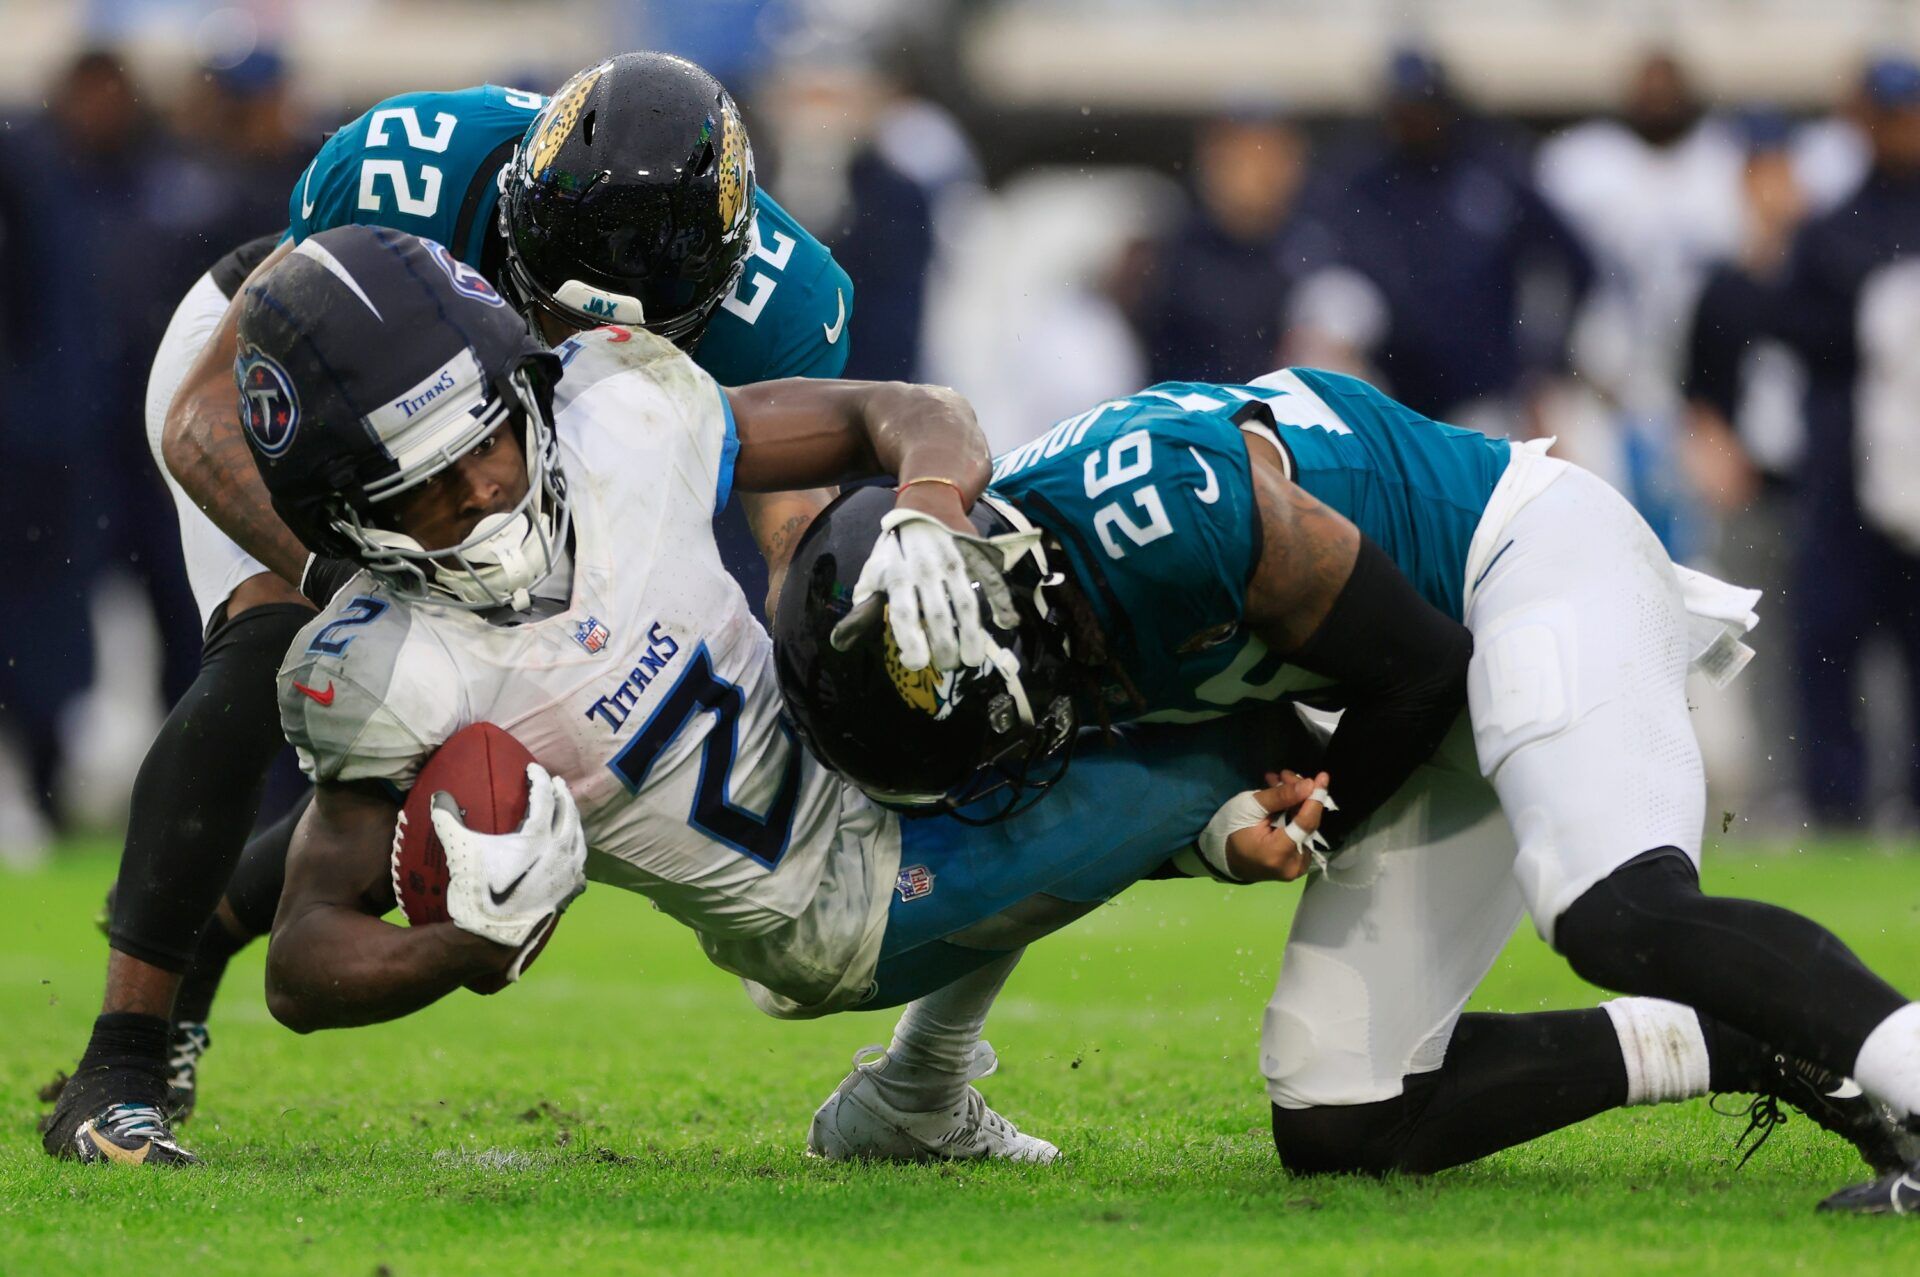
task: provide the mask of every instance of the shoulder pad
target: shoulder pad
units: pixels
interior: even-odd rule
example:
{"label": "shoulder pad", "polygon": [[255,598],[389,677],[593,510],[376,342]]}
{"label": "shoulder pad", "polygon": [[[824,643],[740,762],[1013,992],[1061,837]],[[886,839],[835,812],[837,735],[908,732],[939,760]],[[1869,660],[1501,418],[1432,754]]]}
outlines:
{"label": "shoulder pad", "polygon": [[303,771],[317,783],[379,779],[406,789],[427,755],[456,728],[463,699],[460,679],[437,644],[414,640],[414,611],[377,591],[342,594],[298,634],[279,673],[277,693],[284,735],[298,752]]}
{"label": "shoulder pad", "polygon": [[644,330],[611,325],[576,335],[555,348],[563,370],[555,395],[556,415],[601,382],[627,373],[642,372],[669,394],[699,385],[704,394],[711,394],[712,379],[675,345]]}

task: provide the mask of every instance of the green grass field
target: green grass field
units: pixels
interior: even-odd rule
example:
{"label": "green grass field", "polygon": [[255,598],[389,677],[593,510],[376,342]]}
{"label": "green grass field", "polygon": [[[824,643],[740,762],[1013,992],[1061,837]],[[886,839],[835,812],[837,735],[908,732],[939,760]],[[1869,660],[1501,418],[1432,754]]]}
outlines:
{"label": "green grass field", "polygon": [[[1758,1273],[1912,1273],[1920,1263],[1920,1222],[1815,1218],[1817,1198],[1863,1173],[1849,1150],[1795,1119],[1742,1171],[1733,1144],[1744,1123],[1694,1105],[1626,1111],[1429,1181],[1290,1180],[1276,1165],[1255,1058],[1256,1031],[1292,906],[1292,891],[1153,883],[1032,951],[988,1026],[1003,1067],[983,1088],[998,1108],[1063,1147],[1054,1167],[837,1167],[802,1157],[806,1121],[861,1044],[888,1036],[891,1012],[788,1025],[762,1018],[673,922],[620,891],[590,891],[528,981],[491,1000],[463,993],[402,1024],[302,1039],[274,1025],[262,1006],[259,947],[238,960],[216,1012],[201,1112],[184,1132],[209,1165],[177,1174],[55,1164],[38,1152],[35,1090],[76,1057],[97,1004],[105,947],[90,923],[115,861],[98,847],[32,876],[0,877],[8,926],[0,943],[0,1275],[90,1271],[376,1274],[858,1272],[976,1269],[1003,1272]],[[1789,903],[1821,919],[1907,988],[1920,988],[1920,857],[1833,846],[1814,853],[1713,852],[1711,887]],[[1487,1010],[1587,1005],[1596,997],[1528,933],[1515,939],[1475,1002]]]}

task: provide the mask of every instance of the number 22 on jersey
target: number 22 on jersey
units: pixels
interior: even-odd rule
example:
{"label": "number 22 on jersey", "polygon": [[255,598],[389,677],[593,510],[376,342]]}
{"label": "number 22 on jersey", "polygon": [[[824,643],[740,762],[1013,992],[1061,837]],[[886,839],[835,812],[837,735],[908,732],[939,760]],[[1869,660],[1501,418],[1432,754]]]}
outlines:
{"label": "number 22 on jersey", "polygon": [[[437,213],[444,183],[444,173],[439,164],[387,156],[371,157],[362,160],[359,176],[357,206],[361,211],[378,213],[384,210],[383,178],[389,188],[397,213],[430,218]],[[451,112],[435,112],[429,130],[414,107],[393,107],[374,111],[369,118],[364,145],[366,150],[398,148],[421,155],[444,155],[451,144],[459,121]],[[516,90],[505,91],[508,105],[536,111],[545,101],[537,94]]]}

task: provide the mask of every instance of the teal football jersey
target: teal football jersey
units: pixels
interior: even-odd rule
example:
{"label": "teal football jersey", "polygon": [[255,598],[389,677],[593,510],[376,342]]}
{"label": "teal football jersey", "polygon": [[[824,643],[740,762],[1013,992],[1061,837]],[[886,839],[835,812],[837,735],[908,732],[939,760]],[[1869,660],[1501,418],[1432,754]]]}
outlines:
{"label": "teal football jersey", "polygon": [[449,92],[414,92],[387,99],[332,134],[296,184],[289,201],[289,234],[296,242],[322,230],[349,224],[380,225],[441,243],[468,264],[480,269],[498,201],[498,176],[547,98],[535,93],[489,85]]}
{"label": "teal football jersey", "polygon": [[[331,227],[355,223],[390,227],[442,243],[475,269],[490,269],[499,174],[547,99],[535,93],[488,85],[449,92],[416,92],[387,99],[333,134],[298,181],[289,200],[289,235],[296,241]],[[852,283],[827,250],[763,190],[757,196],[754,251],[734,292],[722,302],[693,356],[720,383],[730,385],[789,376],[836,377],[846,364]]]}
{"label": "teal football jersey", "polygon": [[1271,701],[1325,684],[1272,654],[1243,625],[1246,586],[1259,560],[1259,531],[1243,428],[1279,437],[1295,482],[1357,524],[1387,552],[1428,601],[1459,620],[1466,559],[1474,528],[1508,462],[1509,444],[1423,418],[1355,379],[1308,370],[1289,370],[1248,386],[1168,382],[1067,419],[1045,434],[996,460],[990,487],[1054,536],[1095,611],[1112,651],[1144,705],[1116,686],[1105,690],[1109,717],[1184,721],[1212,717],[1246,701]]}

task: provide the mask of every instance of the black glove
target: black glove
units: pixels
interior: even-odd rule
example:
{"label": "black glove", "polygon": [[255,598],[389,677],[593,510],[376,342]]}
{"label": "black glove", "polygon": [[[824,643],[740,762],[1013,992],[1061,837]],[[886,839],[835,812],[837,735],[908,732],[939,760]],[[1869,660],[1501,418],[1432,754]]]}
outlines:
{"label": "black glove", "polygon": [[324,609],[331,601],[335,594],[361,571],[360,565],[349,559],[310,554],[303,570],[299,588],[301,593],[318,608]]}

